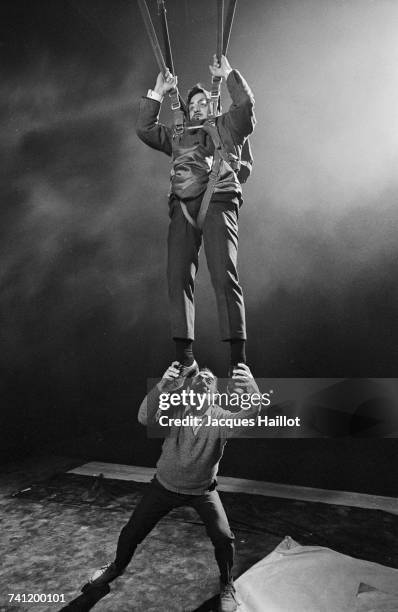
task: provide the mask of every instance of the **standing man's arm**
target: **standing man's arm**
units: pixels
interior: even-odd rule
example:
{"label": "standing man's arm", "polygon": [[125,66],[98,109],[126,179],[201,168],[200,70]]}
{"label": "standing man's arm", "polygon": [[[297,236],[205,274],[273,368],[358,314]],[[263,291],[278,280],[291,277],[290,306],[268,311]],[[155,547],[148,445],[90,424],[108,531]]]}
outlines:
{"label": "standing man's arm", "polygon": [[164,96],[177,85],[177,78],[169,72],[164,75],[159,73],[154,89],[150,89],[146,97],[141,98],[136,128],[136,132],[139,138],[146,144],[152,148],[159,150],[171,156],[172,152],[172,134],[171,129],[159,122],[159,115],[162,101]]}
{"label": "standing man's arm", "polygon": [[141,403],[138,414],[138,420],[141,425],[155,425],[162,414],[166,414],[168,412],[161,409],[161,395],[173,393],[183,385],[181,382],[181,370],[176,366],[177,362],[173,362],[171,366],[167,369],[162,378],[148,394]]}
{"label": "standing man's arm", "polygon": [[261,409],[261,404],[258,398],[261,396],[258,386],[248,366],[244,363],[240,363],[234,367],[231,381],[228,387],[228,391],[229,395],[234,394],[246,396],[246,402],[249,403],[249,398],[255,397],[256,401],[251,403],[250,407],[245,409],[241,408],[241,410],[237,412],[229,412],[229,414],[235,418],[251,418],[257,415]]}
{"label": "standing man's arm", "polygon": [[256,122],[254,111],[254,96],[249,86],[239,71],[233,69],[225,56],[221,56],[221,63],[219,64],[215,55],[213,65],[209,67],[212,76],[217,76],[225,78],[228,90],[232,100],[232,104],[228,112],[223,115],[224,121],[228,121],[229,125],[240,144],[252,133]]}
{"label": "standing man's arm", "polygon": [[[230,398],[233,395],[240,397],[241,410],[234,412],[229,410],[223,409],[220,416],[223,418],[233,420],[237,423],[244,420],[249,420],[256,419],[262,408],[261,400],[262,396],[255,380],[247,364],[239,363],[233,370],[232,378],[228,386],[227,392]],[[231,428],[227,426],[221,428],[222,433],[225,438],[230,438],[238,436],[242,436],[250,431],[252,427],[237,424]],[[244,400],[245,407],[241,408]]]}

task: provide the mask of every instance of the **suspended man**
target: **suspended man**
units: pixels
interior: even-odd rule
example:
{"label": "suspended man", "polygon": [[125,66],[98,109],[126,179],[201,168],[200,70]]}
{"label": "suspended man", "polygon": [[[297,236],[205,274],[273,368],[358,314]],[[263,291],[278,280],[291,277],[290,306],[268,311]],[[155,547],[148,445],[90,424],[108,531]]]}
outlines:
{"label": "suspended man", "polygon": [[169,72],[159,73],[155,85],[140,102],[136,133],[145,144],[170,156],[172,160],[169,201],[169,224],[167,273],[173,338],[176,346],[176,359],[180,365],[182,378],[196,374],[198,369],[193,353],[195,308],[194,303],[194,282],[198,267],[198,254],[203,241],[209,272],[216,296],[221,339],[230,343],[230,376],[237,364],[246,362],[245,348],[246,330],[244,301],[237,270],[238,238],[238,215],[243,201],[240,181],[252,159],[247,160],[243,168],[241,158],[242,150],[255,125],[253,93],[241,74],[231,66],[223,54],[218,62],[216,54],[210,69],[211,76],[225,79],[232,103],[228,111],[217,116],[212,110],[210,93],[199,83],[188,92],[186,117],[181,130],[178,126],[168,127],[159,122],[159,115],[164,95],[177,88],[177,77]]}

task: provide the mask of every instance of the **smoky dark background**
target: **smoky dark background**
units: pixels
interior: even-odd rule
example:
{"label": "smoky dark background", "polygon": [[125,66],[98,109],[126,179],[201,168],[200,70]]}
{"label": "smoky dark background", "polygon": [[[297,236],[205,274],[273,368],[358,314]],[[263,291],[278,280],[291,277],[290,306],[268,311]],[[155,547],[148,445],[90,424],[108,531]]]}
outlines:
{"label": "smoky dark background", "polygon": [[[0,6],[0,185],[1,251],[0,274],[1,458],[38,451],[60,442],[95,435],[100,442],[112,428],[120,426],[126,439],[113,445],[112,459],[127,459],[120,449],[144,437],[134,419],[148,379],[160,376],[174,356],[169,327],[166,279],[167,201],[169,158],[143,145],[134,134],[139,97],[155,84],[157,68],[135,0],[3,0]],[[240,277],[245,292],[249,340],[247,359],[256,377],[395,377],[397,372],[398,172],[398,5],[390,0],[252,0],[238,4],[228,57],[232,65],[242,72],[255,93],[257,126],[251,140],[255,158],[254,173],[245,187],[245,202],[240,214]],[[208,66],[215,48],[216,2],[171,0],[167,3],[175,66],[182,95],[197,81],[210,84]],[[215,301],[203,257],[197,283],[196,357],[222,377],[227,373],[227,347],[219,341]],[[378,462],[380,476],[397,456],[395,440],[345,440],[342,463],[350,462],[352,475],[367,456],[364,474]],[[274,462],[264,477],[275,478],[275,467],[303,452],[310,458],[307,473],[328,444],[319,441],[273,442]],[[338,481],[341,464],[330,459],[340,452],[332,440],[322,482],[325,486]],[[268,450],[261,446],[255,460],[262,463]],[[152,16],[156,19],[156,2],[149,0]],[[288,479],[289,470],[285,465],[279,478]],[[224,86],[223,108],[230,102]],[[171,120],[167,107],[161,118]]]}

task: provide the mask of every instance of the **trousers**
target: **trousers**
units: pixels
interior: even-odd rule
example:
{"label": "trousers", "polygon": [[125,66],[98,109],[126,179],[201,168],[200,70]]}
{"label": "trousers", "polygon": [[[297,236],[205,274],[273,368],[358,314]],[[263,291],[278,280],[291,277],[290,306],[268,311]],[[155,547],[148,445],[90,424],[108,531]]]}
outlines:
{"label": "trousers", "polygon": [[[194,282],[198,267],[198,256],[203,241],[207,263],[216,298],[221,340],[246,339],[246,328],[243,292],[239,282],[237,267],[238,245],[238,199],[233,197],[228,201],[216,201],[213,196],[201,231],[192,226],[183,214],[180,203],[177,199],[172,199],[170,205],[170,221],[168,237],[168,255],[167,272],[172,332],[173,337],[194,340],[195,309],[194,300]],[[194,217],[200,205],[200,201],[187,205],[189,211]]]}
{"label": "trousers", "polygon": [[221,580],[226,584],[232,581],[232,570],[234,559],[234,536],[231,531],[225,511],[217,491],[213,490],[200,495],[188,495],[171,492],[162,486],[155,478],[133,512],[129,520],[120,532],[115,559],[115,564],[118,570],[123,571],[130,562],[137,547],[161,519],[173,509],[183,506],[190,506],[195,509],[205,525],[206,531],[214,546],[215,556],[219,568]]}

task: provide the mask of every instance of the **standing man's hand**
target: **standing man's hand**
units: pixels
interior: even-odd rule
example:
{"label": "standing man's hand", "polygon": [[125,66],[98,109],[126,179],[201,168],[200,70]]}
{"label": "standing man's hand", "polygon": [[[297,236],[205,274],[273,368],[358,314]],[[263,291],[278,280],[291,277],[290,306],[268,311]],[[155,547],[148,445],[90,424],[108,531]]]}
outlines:
{"label": "standing man's hand", "polygon": [[184,381],[181,382],[181,371],[178,366],[178,362],[176,361],[171,364],[171,365],[166,371],[158,385],[159,390],[168,392],[173,391],[183,386]]}
{"label": "standing man's hand", "polygon": [[154,91],[162,97],[168,93],[168,92],[177,87],[177,83],[178,81],[177,76],[173,76],[169,70],[164,74],[162,72],[158,74],[157,80],[154,89]]}
{"label": "standing man's hand", "polygon": [[213,64],[209,68],[210,72],[213,77],[219,77],[227,79],[228,76],[232,69],[227,59],[223,54],[221,57],[221,63],[218,62],[216,53],[213,57]]}
{"label": "standing man's hand", "polygon": [[248,366],[243,363],[239,363],[233,369],[232,376],[229,384],[228,385],[228,392],[239,392],[252,393],[259,393],[259,389],[257,384]]}

